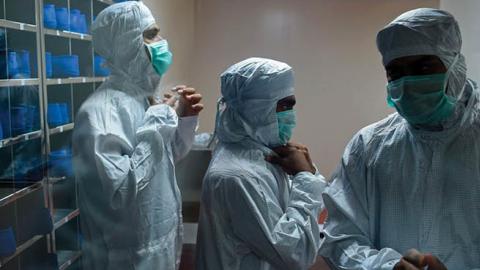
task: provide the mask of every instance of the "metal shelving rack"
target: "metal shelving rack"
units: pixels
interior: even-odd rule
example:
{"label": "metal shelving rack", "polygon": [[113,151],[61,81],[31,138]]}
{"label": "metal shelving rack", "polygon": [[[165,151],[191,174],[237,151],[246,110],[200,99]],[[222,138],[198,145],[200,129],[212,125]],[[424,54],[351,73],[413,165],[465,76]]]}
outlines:
{"label": "metal shelving rack", "polygon": [[[43,22],[43,4],[52,4],[63,7],[67,7],[69,11],[74,8],[79,10],[86,15],[88,28],[98,13],[109,5],[114,3],[110,0],[14,0],[0,0],[0,30],[5,32],[5,48],[12,46],[21,46],[28,43],[35,67],[31,78],[7,79],[0,79],[0,92],[5,90],[7,98],[4,103],[8,105],[9,123],[12,117],[10,109],[12,93],[23,88],[35,89],[39,112],[39,128],[30,132],[0,138],[0,170],[7,168],[8,162],[13,164],[16,158],[17,148],[31,142],[38,143],[42,167],[42,179],[27,183],[17,181],[14,176],[15,168],[10,171],[12,179],[7,182],[0,181],[0,230],[9,225],[15,230],[17,246],[15,253],[7,257],[0,257],[0,269],[38,269],[41,265],[43,269],[81,269],[81,249],[80,214],[77,197],[77,183],[72,175],[55,175],[49,167],[49,155],[52,151],[66,147],[71,147],[71,138],[75,121],[60,126],[50,127],[48,123],[48,104],[54,102],[64,102],[70,105],[70,116],[73,120],[81,104],[106,78],[94,76],[94,54],[91,35],[45,28]],[[46,52],[50,52],[54,55],[67,54],[75,54],[79,56],[80,68],[80,76],[69,78],[46,78]],[[25,236],[22,230],[22,217],[40,207],[48,208],[53,228],[48,234],[42,235],[33,234]],[[28,34],[29,42],[18,41],[14,44],[9,44],[9,39],[15,41],[15,35],[23,36]],[[38,224],[29,224],[32,228]],[[30,13],[24,16],[22,12]]]}

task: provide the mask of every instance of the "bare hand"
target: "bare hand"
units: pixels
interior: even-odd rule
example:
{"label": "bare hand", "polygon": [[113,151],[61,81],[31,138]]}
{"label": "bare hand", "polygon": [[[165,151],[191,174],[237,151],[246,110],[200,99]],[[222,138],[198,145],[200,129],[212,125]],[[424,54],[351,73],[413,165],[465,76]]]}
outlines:
{"label": "bare hand", "polygon": [[421,270],[424,268],[422,267],[417,267],[413,264],[409,262],[403,258],[394,266],[393,270]]}
{"label": "bare hand", "polygon": [[[168,105],[174,109],[175,110],[178,106],[178,100],[177,96],[171,93],[172,92],[166,92],[161,100],[159,100],[159,97],[151,96],[148,97],[148,99],[150,106],[158,105],[160,104],[164,104]],[[174,89],[181,88],[181,87],[185,88],[187,86],[180,85],[173,88]]]}
{"label": "bare hand", "polygon": [[150,96],[148,97],[148,101],[150,105],[150,106],[159,105],[157,104],[162,104],[162,102],[159,102],[156,97],[152,96]]}
{"label": "bare hand", "polygon": [[431,254],[425,254],[424,257],[426,262],[428,266],[428,270],[448,270],[446,266],[442,263],[438,257],[434,256]]}
{"label": "bare hand", "polygon": [[201,94],[197,93],[195,89],[188,87],[184,85],[177,85],[169,92],[165,93],[162,99],[162,102],[158,102],[154,97],[148,97],[150,105],[165,104],[171,106],[177,113],[178,117],[185,117],[198,115],[201,110],[203,110],[204,105],[200,103],[202,96]]}
{"label": "bare hand", "polygon": [[404,255],[400,262],[395,265],[394,270],[411,269],[424,269],[424,267],[428,266],[427,270],[447,270],[444,264],[436,257],[431,254],[423,254],[415,249],[409,249]]}
{"label": "bare hand", "polygon": [[176,109],[177,113],[180,117],[196,116],[204,109],[204,105],[200,103],[201,99],[202,99],[202,95],[196,92],[194,88],[187,87],[183,87],[179,88],[177,86],[176,91],[180,97],[179,99],[178,106]]}
{"label": "bare hand", "polygon": [[264,158],[270,163],[278,165],[289,175],[296,175],[297,173],[306,171],[315,174],[316,170],[311,160],[307,147],[303,145],[291,142],[285,146],[281,146],[273,149],[273,151],[278,155],[271,155]]}

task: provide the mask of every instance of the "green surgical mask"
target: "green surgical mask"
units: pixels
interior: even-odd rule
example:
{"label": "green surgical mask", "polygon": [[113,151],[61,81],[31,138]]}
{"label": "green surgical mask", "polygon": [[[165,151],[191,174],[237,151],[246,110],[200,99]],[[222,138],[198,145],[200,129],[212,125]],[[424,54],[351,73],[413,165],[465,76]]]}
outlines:
{"label": "green surgical mask", "polygon": [[445,92],[447,77],[446,73],[436,74],[413,76],[406,76],[388,83],[387,88],[388,94],[387,101],[390,106],[395,107],[399,114],[403,116],[408,122],[414,125],[423,124],[438,124],[449,117],[453,112],[455,107],[456,101],[453,97],[448,96]]}
{"label": "green surgical mask", "polygon": [[157,74],[162,75],[166,73],[172,63],[172,54],[169,49],[167,40],[163,39],[163,40],[153,43],[146,45],[150,54],[151,60],[153,67],[157,73]]}
{"label": "green surgical mask", "polygon": [[277,115],[279,131],[279,138],[282,145],[286,145],[290,140],[293,134],[293,131],[296,126],[296,111],[292,109],[276,113]]}

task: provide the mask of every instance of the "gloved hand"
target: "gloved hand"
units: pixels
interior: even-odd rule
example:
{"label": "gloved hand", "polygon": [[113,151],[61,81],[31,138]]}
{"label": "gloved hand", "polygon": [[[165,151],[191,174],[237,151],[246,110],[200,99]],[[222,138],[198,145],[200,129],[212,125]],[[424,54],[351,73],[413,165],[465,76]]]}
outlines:
{"label": "gloved hand", "polygon": [[282,146],[274,148],[273,151],[277,154],[275,155],[266,156],[265,159],[269,162],[273,164],[279,165],[287,174],[292,175],[296,175],[297,173],[306,171],[315,174],[316,170],[311,160],[308,150],[307,146],[297,143],[289,142],[286,146]]}

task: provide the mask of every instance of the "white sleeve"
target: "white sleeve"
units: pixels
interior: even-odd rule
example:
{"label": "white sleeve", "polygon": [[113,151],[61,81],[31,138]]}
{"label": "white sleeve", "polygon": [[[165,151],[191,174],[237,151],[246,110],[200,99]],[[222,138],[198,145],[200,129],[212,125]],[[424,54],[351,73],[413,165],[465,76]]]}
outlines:
{"label": "white sleeve", "polygon": [[187,155],[191,148],[193,144],[194,139],[195,131],[198,121],[198,116],[192,116],[188,117],[180,117],[178,123],[178,127],[176,131],[174,143],[173,148],[174,156],[174,160],[177,161],[183,158]]}
{"label": "white sleeve", "polygon": [[321,193],[325,187],[325,182],[319,177],[307,172],[301,172],[294,177],[290,199],[284,211],[274,194],[256,184],[256,180],[233,179],[222,182],[226,184],[222,193],[229,199],[224,204],[232,222],[234,233],[241,239],[261,258],[267,261],[278,269],[306,269],[314,263],[320,244],[320,234],[317,220],[323,204],[321,200]]}
{"label": "white sleeve", "polygon": [[[112,208],[118,209],[126,206],[135,200],[137,193],[148,185],[163,157],[163,151],[165,142],[169,142],[168,134],[173,134],[176,127],[176,117],[171,109],[165,106],[151,106],[147,111],[141,124],[136,130],[135,139],[127,138],[124,131],[125,125],[120,121],[111,121],[109,128],[104,134],[97,135],[94,139],[95,158],[96,168],[100,177],[101,183],[109,199]],[[128,123],[128,119],[123,119],[123,121]]]}
{"label": "white sleeve", "polygon": [[[369,233],[369,223],[374,221],[369,220],[366,193],[366,167],[364,158],[363,143],[360,137],[356,137],[350,143],[346,150],[340,166],[334,176],[334,179],[324,193],[323,198],[325,204],[328,212],[328,217],[323,230],[325,238],[319,253],[330,261],[336,268],[343,269],[362,269],[391,270],[402,257],[400,253],[391,248],[376,249],[371,241]],[[372,200],[375,198],[368,198]]]}

